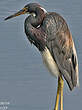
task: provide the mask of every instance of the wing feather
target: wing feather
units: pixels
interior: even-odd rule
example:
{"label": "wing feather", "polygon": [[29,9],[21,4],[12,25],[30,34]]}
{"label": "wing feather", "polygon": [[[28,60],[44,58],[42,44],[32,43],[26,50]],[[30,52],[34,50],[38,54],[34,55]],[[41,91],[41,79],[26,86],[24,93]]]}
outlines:
{"label": "wing feather", "polygon": [[47,35],[47,44],[46,42],[47,47],[51,53],[52,56],[57,64],[58,67],[61,75],[63,75],[63,76],[67,82],[69,86],[70,90],[71,90],[79,83],[78,70],[78,61],[76,51],[72,37],[72,36],[67,25],[67,24],[63,18],[58,14],[53,12],[54,13],[49,13],[51,14],[47,15],[43,22],[43,27],[42,27],[45,31]]}
{"label": "wing feather", "polygon": [[74,45],[72,38],[72,37],[65,33],[65,34],[55,36],[56,38],[52,41],[48,42],[50,43],[51,42],[51,49],[52,55],[58,66],[60,73],[60,75],[61,73],[67,82],[69,86],[70,90],[71,90],[76,86],[78,81],[77,82],[78,78],[78,72],[77,74],[78,68],[78,64],[77,55],[75,51],[76,51]]}

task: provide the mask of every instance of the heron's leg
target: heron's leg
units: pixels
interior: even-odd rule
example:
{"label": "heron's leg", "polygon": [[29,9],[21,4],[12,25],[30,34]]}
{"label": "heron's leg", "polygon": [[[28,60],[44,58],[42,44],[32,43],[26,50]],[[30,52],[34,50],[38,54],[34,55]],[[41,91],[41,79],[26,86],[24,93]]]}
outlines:
{"label": "heron's leg", "polygon": [[63,110],[63,90],[64,82],[62,76],[60,76],[60,110]]}
{"label": "heron's leg", "polygon": [[60,95],[60,77],[58,77],[58,85],[56,98],[55,106],[54,110],[58,110],[59,99]]}

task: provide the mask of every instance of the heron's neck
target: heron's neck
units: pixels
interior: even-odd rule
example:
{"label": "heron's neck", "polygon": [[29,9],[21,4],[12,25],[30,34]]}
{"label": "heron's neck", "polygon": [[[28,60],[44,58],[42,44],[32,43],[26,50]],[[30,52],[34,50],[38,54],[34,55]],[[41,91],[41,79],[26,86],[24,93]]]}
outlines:
{"label": "heron's neck", "polygon": [[46,15],[46,14],[43,10],[39,8],[37,12],[37,10],[32,13],[35,13],[36,16],[31,15],[26,18],[24,26],[25,30],[25,33],[30,36],[30,33],[32,35],[34,28],[38,27],[37,26],[41,25],[43,20]]}
{"label": "heron's neck", "polygon": [[38,13],[37,11],[35,12],[36,16],[31,15],[27,17],[25,21],[25,26],[24,24],[25,28],[25,32],[27,36],[27,37],[31,43],[33,43],[40,51],[44,50],[45,46],[45,42],[43,34],[45,33],[42,34],[41,30],[38,29],[37,26],[41,25],[43,20],[45,16],[45,14],[43,10],[38,10]]}
{"label": "heron's neck", "polygon": [[39,8],[37,8],[37,10],[32,11],[34,12],[30,12],[35,14],[35,16],[31,15],[25,20],[25,21],[29,23],[34,27],[36,27],[41,24],[46,14],[43,9]]}
{"label": "heron's neck", "polygon": [[45,47],[45,33],[40,30],[41,29],[36,28],[37,26],[41,24],[42,19],[39,20],[39,16],[33,17],[31,14],[27,19],[26,17],[25,24],[25,32],[27,36],[27,37],[31,43],[32,43],[41,51],[43,51]]}

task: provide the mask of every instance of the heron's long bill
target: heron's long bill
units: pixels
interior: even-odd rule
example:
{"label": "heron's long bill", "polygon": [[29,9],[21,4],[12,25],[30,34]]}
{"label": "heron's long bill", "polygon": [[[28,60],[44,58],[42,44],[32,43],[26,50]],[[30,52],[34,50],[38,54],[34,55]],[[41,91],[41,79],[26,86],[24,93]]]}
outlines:
{"label": "heron's long bill", "polygon": [[23,9],[12,15],[7,17],[8,18],[3,19],[6,20],[7,20],[20,15],[24,14],[28,12],[28,9],[27,8],[23,8]]}

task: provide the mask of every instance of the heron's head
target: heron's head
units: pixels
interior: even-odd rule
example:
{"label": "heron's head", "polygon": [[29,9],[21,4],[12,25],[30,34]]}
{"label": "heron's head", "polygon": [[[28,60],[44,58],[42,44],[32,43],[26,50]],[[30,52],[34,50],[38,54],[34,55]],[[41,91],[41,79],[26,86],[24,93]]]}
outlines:
{"label": "heron's head", "polygon": [[[44,14],[45,12],[46,14],[46,10],[39,5],[40,4],[35,3],[32,3],[28,4],[22,9],[16,13],[7,17],[7,18],[4,19],[7,20],[20,15],[25,14],[33,14],[33,13],[36,15],[40,12]],[[35,13],[35,12],[36,12],[37,13]]]}

